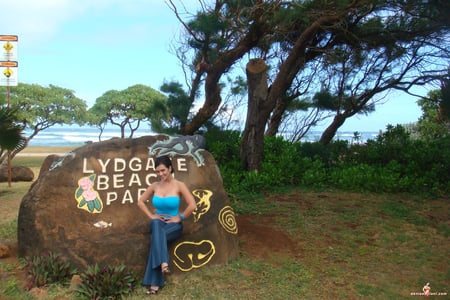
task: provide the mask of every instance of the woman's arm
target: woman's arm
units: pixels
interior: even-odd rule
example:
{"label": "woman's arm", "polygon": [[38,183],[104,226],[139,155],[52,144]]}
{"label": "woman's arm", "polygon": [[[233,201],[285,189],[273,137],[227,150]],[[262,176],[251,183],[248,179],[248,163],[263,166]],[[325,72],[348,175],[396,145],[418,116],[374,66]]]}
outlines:
{"label": "woman's arm", "polygon": [[156,215],[152,214],[148,208],[146,204],[146,202],[154,193],[154,187],[151,185],[150,185],[143,194],[139,197],[137,205],[144,213],[148,218],[152,219],[156,218]]}
{"label": "woman's arm", "polygon": [[195,200],[192,194],[187,187],[185,183],[180,181],[179,184],[180,189],[180,193],[187,205],[184,211],[180,214],[180,218],[183,219],[189,217],[196,208],[197,208]]}

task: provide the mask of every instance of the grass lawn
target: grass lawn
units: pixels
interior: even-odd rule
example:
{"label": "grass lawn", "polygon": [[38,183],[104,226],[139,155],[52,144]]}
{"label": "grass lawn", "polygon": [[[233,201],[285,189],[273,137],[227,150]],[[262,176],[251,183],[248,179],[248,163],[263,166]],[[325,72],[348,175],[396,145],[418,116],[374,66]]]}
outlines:
{"label": "grass lawn", "polygon": [[[239,228],[240,257],[223,266],[210,266],[181,275],[171,275],[167,285],[158,295],[159,299],[387,299],[415,299],[410,293],[420,293],[424,285],[429,281],[432,292],[449,293],[450,281],[449,255],[450,251],[450,203],[449,198],[427,199],[420,196],[401,194],[363,194],[338,191],[306,191],[293,188],[289,190],[258,195],[234,195],[232,199]],[[8,188],[7,183],[0,183],[0,242],[12,245],[14,256],[0,260],[0,299],[31,299],[31,292],[24,290],[24,274],[14,249],[17,243],[15,235],[18,209],[21,199],[31,184],[19,182]],[[33,292],[41,295],[39,299],[77,299],[68,287],[58,283]],[[15,163],[30,166],[37,173],[44,157],[15,157]],[[130,299],[147,299],[140,287]],[[435,299],[448,299],[449,295]]]}

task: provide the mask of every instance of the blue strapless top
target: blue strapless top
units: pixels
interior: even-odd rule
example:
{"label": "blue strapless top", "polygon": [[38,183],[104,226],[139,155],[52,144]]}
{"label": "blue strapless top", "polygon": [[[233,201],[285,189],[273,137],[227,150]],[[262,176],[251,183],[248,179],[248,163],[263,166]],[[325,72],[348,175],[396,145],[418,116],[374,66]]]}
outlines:
{"label": "blue strapless top", "polygon": [[153,195],[152,199],[152,203],[155,208],[156,208],[156,212],[157,214],[166,215],[176,216],[179,212],[180,198],[179,196],[172,196],[162,197],[155,195]]}

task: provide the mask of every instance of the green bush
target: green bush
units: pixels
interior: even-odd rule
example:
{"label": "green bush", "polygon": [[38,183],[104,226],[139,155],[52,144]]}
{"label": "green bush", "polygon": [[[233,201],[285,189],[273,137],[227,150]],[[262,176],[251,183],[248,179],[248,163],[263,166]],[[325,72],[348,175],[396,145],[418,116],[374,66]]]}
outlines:
{"label": "green bush", "polygon": [[301,179],[301,184],[306,187],[321,188],[328,186],[330,184],[328,183],[329,179],[328,170],[325,165],[321,160],[307,160],[310,162],[304,170]]}
{"label": "green bush", "polygon": [[360,164],[364,164],[381,168],[386,172],[390,174],[395,173],[401,189],[395,189],[395,185],[390,184],[386,185],[385,178],[380,177],[380,186],[385,187],[381,190],[386,192],[394,190],[399,191],[422,192],[434,194],[445,193],[448,189],[448,184],[450,177],[448,170],[450,163],[450,136],[434,140],[428,140],[412,139],[403,127],[398,126],[396,127],[388,127],[388,131],[381,135],[375,140],[370,140],[364,145],[352,146],[348,156],[345,157],[344,163]]}
{"label": "green bush", "polygon": [[327,145],[324,145],[318,142],[313,142],[297,143],[297,149],[296,153],[302,157],[306,157],[315,160],[320,160],[325,166],[330,167],[334,166],[342,161],[343,158],[347,156],[347,154],[350,150],[349,147],[349,143],[346,141],[333,141]]}
{"label": "green bush", "polygon": [[448,169],[450,162],[450,135],[434,140],[423,140],[411,138],[410,134],[401,126],[388,126],[387,131],[364,144],[350,144],[346,141],[334,141],[327,145],[316,142],[301,142],[291,143],[280,137],[266,137],[264,143],[263,159],[260,172],[244,172],[239,156],[239,146],[242,138],[238,132],[229,131],[207,135],[208,147],[215,158],[220,168],[225,187],[230,193],[248,192],[252,193],[290,186],[300,186],[312,188],[322,188],[327,187],[353,191],[390,192],[405,192],[424,193],[435,195],[446,193],[450,190],[450,176]]}
{"label": "green bush", "polygon": [[364,164],[349,165],[344,164],[339,168],[334,168],[331,172],[331,183],[333,186],[343,190],[358,191],[385,192],[397,192],[405,190],[399,183],[399,174],[388,169],[377,166],[371,166]]}
{"label": "green bush", "polygon": [[205,133],[206,145],[207,150],[212,154],[216,161],[220,165],[227,164],[231,162],[237,163],[236,167],[240,168],[241,164],[239,160],[239,147],[241,139],[241,134],[237,131],[223,131],[211,130]]}
{"label": "green bush", "polygon": [[34,287],[40,287],[48,284],[61,282],[65,282],[71,279],[72,275],[76,274],[77,270],[71,267],[70,263],[63,261],[56,253],[49,252],[47,255],[30,257],[25,257],[24,260],[28,281],[27,284],[27,288],[30,289]]}
{"label": "green bush", "polygon": [[135,273],[126,269],[123,265],[115,267],[107,266],[109,267],[102,267],[97,264],[89,267],[85,272],[80,275],[82,280],[81,284],[76,289],[76,295],[83,299],[95,299],[99,300],[106,299],[119,299],[124,296],[132,294],[138,281]]}

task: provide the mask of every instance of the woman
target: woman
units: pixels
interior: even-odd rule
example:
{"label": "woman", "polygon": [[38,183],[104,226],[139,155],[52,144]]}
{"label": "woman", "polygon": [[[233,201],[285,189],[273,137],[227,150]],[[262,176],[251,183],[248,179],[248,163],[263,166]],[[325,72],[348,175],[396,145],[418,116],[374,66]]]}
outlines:
{"label": "woman", "polygon": [[[158,293],[160,287],[164,286],[164,274],[170,273],[169,264],[168,243],[179,238],[181,236],[183,228],[182,222],[185,218],[189,217],[196,208],[195,200],[185,184],[171,176],[174,171],[169,156],[160,156],[155,159],[155,168],[159,181],[151,184],[138,200],[138,206],[150,220],[150,227],[151,237],[150,252],[146,269],[143,281],[143,285],[149,287],[146,293],[150,295]],[[182,198],[186,203],[186,207],[184,211],[180,212],[179,206]],[[154,210],[150,211],[145,202],[152,197],[152,205]]]}

